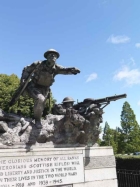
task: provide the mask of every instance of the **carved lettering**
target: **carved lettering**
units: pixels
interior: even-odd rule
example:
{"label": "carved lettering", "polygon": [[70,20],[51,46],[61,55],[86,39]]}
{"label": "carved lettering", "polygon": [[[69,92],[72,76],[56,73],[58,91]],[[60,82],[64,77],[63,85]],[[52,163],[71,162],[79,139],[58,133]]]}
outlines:
{"label": "carved lettering", "polygon": [[83,158],[82,154],[77,154],[79,155],[64,155],[60,156],[56,155],[50,156],[26,156],[26,158],[18,157],[9,157],[3,158],[5,159],[0,158],[0,187],[36,187],[51,186],[69,184],[80,182],[83,182],[84,178],[83,169]]}

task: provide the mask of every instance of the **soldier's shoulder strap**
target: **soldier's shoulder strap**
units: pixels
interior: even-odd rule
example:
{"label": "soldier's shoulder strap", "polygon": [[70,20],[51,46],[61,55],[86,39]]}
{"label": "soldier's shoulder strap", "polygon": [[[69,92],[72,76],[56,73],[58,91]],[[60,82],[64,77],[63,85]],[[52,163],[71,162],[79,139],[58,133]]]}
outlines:
{"label": "soldier's shoulder strap", "polygon": [[9,104],[9,106],[11,106],[15,104],[19,98],[21,94],[22,94],[26,87],[32,75],[37,69],[40,65],[42,63],[37,63],[29,74],[24,83],[20,85],[16,91],[15,92]]}
{"label": "soldier's shoulder strap", "polygon": [[35,68],[37,68],[35,67],[42,63],[42,61],[36,61],[34,62],[30,65],[24,67],[23,71],[27,70],[27,71],[31,69],[31,70]]}

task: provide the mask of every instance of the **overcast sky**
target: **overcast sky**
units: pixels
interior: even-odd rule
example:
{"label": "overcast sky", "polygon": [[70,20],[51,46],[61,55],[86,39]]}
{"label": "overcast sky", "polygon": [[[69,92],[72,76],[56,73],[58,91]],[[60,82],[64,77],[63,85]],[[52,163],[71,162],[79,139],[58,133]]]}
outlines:
{"label": "overcast sky", "polygon": [[113,129],[120,125],[120,116],[124,102],[128,101],[134,111],[138,122],[140,123],[140,19],[140,0],[52,0],[26,0],[22,1],[16,0],[6,0],[0,2],[0,73],[9,75],[13,73],[21,77],[22,68],[35,61],[44,59],[43,55],[45,51],[51,48],[58,50],[60,57],[57,63],[65,67],[76,67],[80,69],[81,73],[77,75],[59,75],[55,77],[55,82],[51,88],[54,97],[59,104],[65,96],[72,96],[76,101],[82,101],[86,98],[92,98],[96,99],[119,94],[127,93],[127,98],[112,102],[105,109],[103,126],[106,120]]}

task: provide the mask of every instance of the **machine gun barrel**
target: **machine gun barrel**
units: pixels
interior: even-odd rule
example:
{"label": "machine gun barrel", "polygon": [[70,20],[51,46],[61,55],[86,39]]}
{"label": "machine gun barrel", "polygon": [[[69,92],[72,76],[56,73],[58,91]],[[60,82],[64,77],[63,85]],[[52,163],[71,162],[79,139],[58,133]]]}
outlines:
{"label": "machine gun barrel", "polygon": [[117,95],[103,98],[97,99],[93,100],[95,99],[88,98],[83,101],[84,102],[77,103],[77,104],[73,106],[75,110],[79,110],[80,107],[85,107],[86,108],[90,106],[92,104],[97,104],[97,106],[105,105],[105,106],[101,108],[103,108],[107,106],[111,101],[115,101],[123,98],[125,98],[128,96],[125,94],[120,94],[122,95]]}
{"label": "machine gun barrel", "polygon": [[95,104],[99,104],[97,103],[101,104],[106,102],[115,101],[119,99],[125,98],[128,96],[125,94],[120,94],[122,95],[117,95],[104,98],[94,100],[93,103]]}

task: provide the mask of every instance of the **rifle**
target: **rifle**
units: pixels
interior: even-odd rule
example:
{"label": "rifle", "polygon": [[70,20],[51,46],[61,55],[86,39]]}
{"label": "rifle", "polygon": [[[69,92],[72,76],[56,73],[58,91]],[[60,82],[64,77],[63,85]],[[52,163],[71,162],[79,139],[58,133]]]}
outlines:
{"label": "rifle", "polygon": [[20,96],[24,91],[28,84],[33,74],[37,69],[40,65],[40,64],[41,63],[37,64],[35,68],[33,70],[28,76],[23,84],[20,84],[20,85],[16,91],[15,92],[10,102],[9,101],[9,106],[11,106],[15,104],[18,100]]}
{"label": "rifle", "polygon": [[97,99],[87,98],[83,100],[85,101],[76,104],[75,106],[74,104],[74,109],[79,110],[79,109],[85,107],[83,108],[88,108],[91,104],[95,104],[97,107],[101,107],[99,106],[104,105],[101,109],[102,109],[108,105],[108,103],[109,105],[111,101],[115,101],[123,98],[125,98],[128,96],[125,94],[120,94],[122,95],[117,95],[103,98]]}

